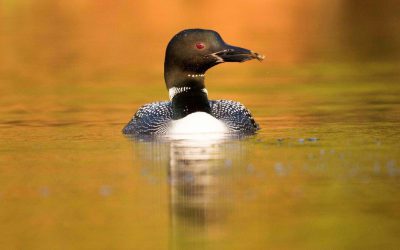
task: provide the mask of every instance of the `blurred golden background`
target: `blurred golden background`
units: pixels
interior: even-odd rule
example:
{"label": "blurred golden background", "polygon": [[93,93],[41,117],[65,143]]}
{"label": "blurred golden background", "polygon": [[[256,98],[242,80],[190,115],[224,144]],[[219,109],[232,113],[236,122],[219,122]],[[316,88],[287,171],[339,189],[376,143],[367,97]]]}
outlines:
{"label": "blurred golden background", "polygon": [[112,78],[119,81],[128,81],[134,84],[136,75],[153,74],[161,75],[166,44],[175,33],[186,28],[204,28],[217,30],[228,43],[240,45],[265,54],[268,57],[264,66],[306,63],[398,61],[400,57],[400,5],[398,0],[334,0],[330,1],[316,0],[295,1],[283,0],[215,1],[208,0],[198,1],[111,1],[59,0],[25,1],[4,0],[0,1],[0,72],[2,84],[13,82],[16,76],[28,85],[43,83],[56,83],[61,80],[74,84],[81,81],[89,81],[101,78]]}

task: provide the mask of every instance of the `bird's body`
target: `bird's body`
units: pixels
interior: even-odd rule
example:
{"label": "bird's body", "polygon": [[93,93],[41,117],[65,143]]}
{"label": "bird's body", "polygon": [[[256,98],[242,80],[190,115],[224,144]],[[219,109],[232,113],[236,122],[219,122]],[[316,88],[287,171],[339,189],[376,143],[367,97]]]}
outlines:
{"label": "bird's body", "polygon": [[194,29],[182,31],[175,36],[168,45],[166,53],[164,75],[169,93],[170,101],[154,102],[141,107],[123,130],[123,134],[146,135],[170,135],[192,133],[204,134],[208,133],[229,134],[253,134],[260,128],[252,117],[248,109],[238,102],[226,100],[209,100],[207,91],[204,84],[204,78],[206,70],[222,62],[241,62],[253,59],[263,60],[263,56],[245,49],[228,45],[224,42],[217,32],[209,30]]}
{"label": "bird's body", "polygon": [[[156,102],[144,105],[139,109],[129,123],[124,128],[123,133],[140,135],[144,134],[151,135],[164,135],[182,133],[231,133],[252,134],[257,131],[259,127],[252,117],[249,111],[241,103],[228,100],[211,100],[209,103],[211,109],[211,113],[201,112],[194,112],[188,115],[183,118],[174,120],[173,117],[172,101]],[[197,114],[196,117],[192,115]]]}

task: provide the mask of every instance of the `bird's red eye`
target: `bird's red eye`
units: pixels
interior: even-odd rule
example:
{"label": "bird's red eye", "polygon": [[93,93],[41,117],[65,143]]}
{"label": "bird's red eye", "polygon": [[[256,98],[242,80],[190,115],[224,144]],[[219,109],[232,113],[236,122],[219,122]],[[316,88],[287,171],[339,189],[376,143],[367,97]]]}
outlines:
{"label": "bird's red eye", "polygon": [[201,42],[197,42],[199,43],[196,43],[196,48],[199,49],[204,49],[205,48],[205,44]]}

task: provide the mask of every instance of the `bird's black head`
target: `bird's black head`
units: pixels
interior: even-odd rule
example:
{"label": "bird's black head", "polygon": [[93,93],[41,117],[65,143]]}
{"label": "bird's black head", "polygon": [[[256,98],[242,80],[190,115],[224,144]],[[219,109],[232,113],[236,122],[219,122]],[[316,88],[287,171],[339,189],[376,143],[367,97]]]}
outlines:
{"label": "bird's black head", "polygon": [[174,87],[180,88],[186,87],[204,88],[204,73],[210,68],[218,64],[225,62],[242,62],[253,59],[263,60],[263,56],[246,49],[226,44],[218,33],[212,30],[194,29],[188,29],[180,32],[173,37],[167,46],[164,69],[164,75],[168,90]]}

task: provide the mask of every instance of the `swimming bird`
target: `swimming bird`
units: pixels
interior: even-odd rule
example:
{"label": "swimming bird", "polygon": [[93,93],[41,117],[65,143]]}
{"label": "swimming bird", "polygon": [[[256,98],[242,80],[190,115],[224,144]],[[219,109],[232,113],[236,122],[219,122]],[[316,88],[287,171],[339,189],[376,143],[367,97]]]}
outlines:
{"label": "swimming bird", "polygon": [[241,135],[254,134],[259,128],[248,109],[241,103],[229,100],[208,100],[208,92],[204,83],[206,71],[216,65],[226,62],[242,62],[254,59],[263,60],[264,56],[244,48],[228,45],[216,31],[201,29],[188,29],[180,32],[173,37],[167,46],[164,65],[164,78],[169,94],[170,101],[153,102],[140,107],[133,117],[123,129],[123,134],[146,135],[164,135],[184,133],[231,133]]}

